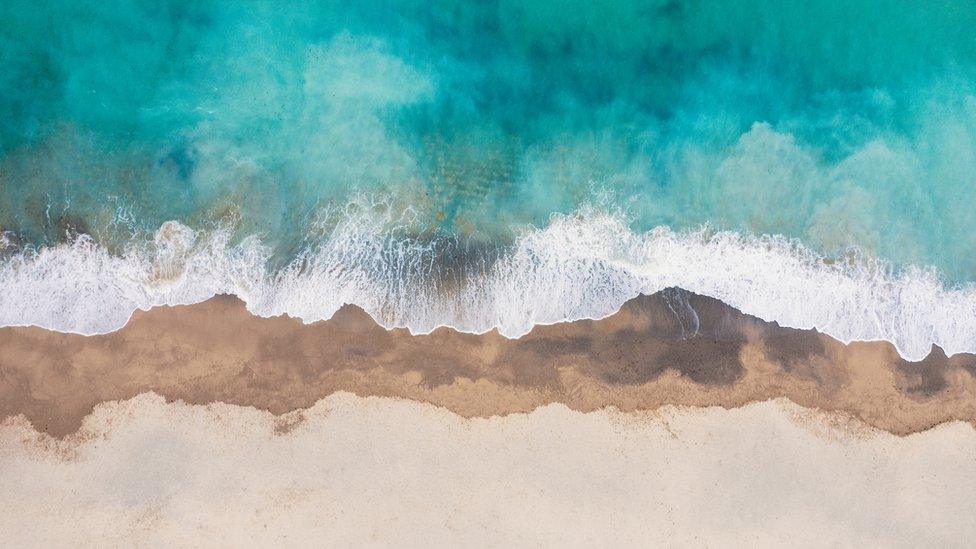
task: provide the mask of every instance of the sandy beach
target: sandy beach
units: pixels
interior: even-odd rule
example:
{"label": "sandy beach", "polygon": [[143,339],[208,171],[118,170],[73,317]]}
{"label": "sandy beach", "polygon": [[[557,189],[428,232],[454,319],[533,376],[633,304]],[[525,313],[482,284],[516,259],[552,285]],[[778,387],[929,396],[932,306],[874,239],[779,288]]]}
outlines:
{"label": "sandy beach", "polygon": [[923,363],[905,362],[888,342],[843,343],[814,331],[787,329],[744,314],[714,299],[670,290],[636,298],[611,317],[538,327],[520,339],[460,333],[444,327],[424,336],[383,328],[361,309],[347,305],[329,320],[306,325],[288,317],[255,317],[235,297],[219,296],[203,303],[139,312],[119,331],[93,337],[27,327],[0,328],[0,468],[4,469],[0,531],[11,545],[301,545],[308,540],[349,545],[545,545],[820,546],[832,544],[886,546],[965,546],[974,534],[971,495],[976,488],[976,361],[972,355],[945,356],[937,347]]}
{"label": "sandy beach", "polygon": [[783,328],[744,314],[716,300],[675,290],[635,298],[610,317],[537,327],[524,337],[510,340],[493,332],[474,336],[443,327],[423,336],[383,328],[359,308],[347,305],[329,320],[308,324],[287,317],[263,318],[251,315],[237,298],[222,295],[196,305],[158,308],[136,313],[125,328],[105,335],[81,336],[28,327],[0,327],[0,417],[25,416],[38,430],[60,437],[74,432],[96,405],[153,391],[165,398],[195,404],[219,402],[248,406],[280,415],[305,408],[340,390],[364,396],[400,397],[441,406],[464,417],[485,417],[528,411],[556,402],[582,412],[613,406],[624,411],[654,410],[665,404],[733,407],[781,397],[808,408],[841,412],[869,425],[900,435],[921,431],[951,420],[976,420],[976,356],[963,354],[947,357],[936,347],[923,362],[904,361],[889,343],[859,342],[846,345],[818,332]]}
{"label": "sandy beach", "polygon": [[0,429],[0,466],[4,470],[0,530],[10,546],[256,546],[304,546],[309,542],[362,546],[539,546],[798,546],[965,547],[975,535],[971,496],[976,487],[976,430],[957,421],[901,438],[837,414],[810,411],[782,399],[732,409],[665,406],[653,413],[577,412],[556,403],[526,414],[466,419],[442,408],[407,400],[336,393],[301,411],[280,418],[247,406],[168,403],[155,393],[98,405],[77,432],[62,440],[35,432],[23,418],[6,421]]}

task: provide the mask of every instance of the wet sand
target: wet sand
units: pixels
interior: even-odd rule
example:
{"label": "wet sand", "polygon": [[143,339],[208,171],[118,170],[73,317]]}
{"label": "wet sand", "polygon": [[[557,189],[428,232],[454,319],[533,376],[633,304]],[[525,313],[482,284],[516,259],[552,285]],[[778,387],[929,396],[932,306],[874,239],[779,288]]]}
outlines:
{"label": "wet sand", "polygon": [[248,407],[170,403],[153,394],[98,406],[76,433],[60,441],[38,433],[21,417],[0,424],[0,531],[7,546],[265,546],[495,546],[872,547],[967,547],[976,534],[972,513],[976,481],[976,429],[959,421],[900,438],[836,414],[808,411],[784,400],[755,403],[736,409],[663,407],[652,413],[576,412],[557,404],[503,417],[465,419],[442,408],[411,401],[337,393],[302,411],[280,417]]}
{"label": "wet sand", "polygon": [[151,391],[167,399],[196,404],[219,402],[253,407],[279,415],[307,408],[336,391],[404,398],[440,406],[468,418],[527,412],[554,402],[585,412],[612,406],[624,411],[654,410],[664,405],[736,407],[782,397],[807,408],[838,412],[894,434],[906,435],[953,420],[976,420],[976,355],[947,356],[938,348],[917,364],[901,359],[892,345],[884,342],[858,342],[846,345],[815,331],[788,329],[744,314],[716,300],[673,289],[629,301],[619,312],[606,318],[539,326],[519,339],[508,339],[494,332],[474,336],[442,328],[424,336],[382,328],[358,307],[346,306],[331,319],[307,325],[288,317],[262,318],[251,315],[237,298],[224,295],[196,305],[160,308],[137,313],[121,331],[95,336],[65,334],[32,327],[0,328],[0,419],[22,415],[38,430],[59,438],[74,432],[98,403],[130,398]]}

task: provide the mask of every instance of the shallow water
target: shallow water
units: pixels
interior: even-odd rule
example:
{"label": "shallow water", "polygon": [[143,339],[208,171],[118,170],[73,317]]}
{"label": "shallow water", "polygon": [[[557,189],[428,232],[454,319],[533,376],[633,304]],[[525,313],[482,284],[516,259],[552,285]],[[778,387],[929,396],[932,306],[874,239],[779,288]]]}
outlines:
{"label": "shallow water", "polygon": [[[974,293],[966,288],[976,277],[976,66],[976,11],[971,2],[947,0],[921,8],[897,2],[617,2],[605,7],[586,2],[396,2],[393,7],[357,2],[103,2],[96,5],[11,0],[0,10],[0,224],[5,278],[35,276],[31,286],[49,296],[65,330],[102,330],[85,312],[64,312],[99,295],[102,317],[125,316],[171,279],[199,284],[180,298],[194,300],[224,288],[247,295],[248,287],[296,279],[295,271],[327,273],[286,305],[249,302],[254,308],[318,318],[332,313],[321,301],[352,300],[377,310],[401,307],[400,295],[441,295],[487,270],[531,234],[568,226],[552,213],[574,214],[585,228],[611,215],[617,233],[570,229],[559,238],[603,238],[572,244],[578,249],[610,249],[652,230],[673,231],[689,242],[703,224],[715,231],[794,238],[748,274],[732,268],[721,284],[721,254],[678,269],[661,267],[659,253],[610,252],[609,263],[670,273],[650,286],[684,285],[728,299],[748,312],[800,326],[818,326],[844,337],[885,337],[915,350],[937,341],[969,350]],[[465,321],[472,300],[426,306],[422,323],[413,308],[393,324],[456,323],[476,329],[608,312],[647,285],[600,272],[585,283],[570,277],[571,303],[497,307],[488,320]],[[779,262],[853,257],[858,264],[844,280],[894,306],[864,305],[841,290],[813,308],[797,301],[794,286],[816,291],[803,276],[781,284]],[[66,255],[78,234],[89,234],[92,257],[135,265],[135,274],[82,283],[37,263],[30,246]],[[202,277],[184,272],[186,251],[207,238],[172,247],[164,236],[165,267],[134,256],[155,258],[159,228],[170,220],[201,234],[219,233],[233,253]],[[346,242],[359,255],[327,254],[351,203],[373,215],[369,238]],[[0,299],[3,323],[42,323],[38,318],[9,289]],[[105,290],[127,285],[135,277],[139,290],[118,307]],[[334,284],[359,268],[372,273],[371,283]],[[921,285],[949,298],[924,303],[911,289]],[[592,272],[575,254],[564,255],[577,271]],[[740,249],[733,264],[756,259]],[[505,278],[514,292],[524,275]]]}

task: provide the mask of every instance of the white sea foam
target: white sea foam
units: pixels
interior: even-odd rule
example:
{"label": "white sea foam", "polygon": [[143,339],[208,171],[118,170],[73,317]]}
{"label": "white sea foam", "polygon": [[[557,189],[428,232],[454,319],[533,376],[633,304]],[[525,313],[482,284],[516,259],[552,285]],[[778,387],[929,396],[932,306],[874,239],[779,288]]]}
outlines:
{"label": "white sea foam", "polygon": [[631,231],[621,217],[588,208],[573,215],[554,217],[546,228],[527,228],[498,259],[453,270],[437,259],[447,245],[436,240],[424,242],[408,237],[407,225],[392,223],[389,214],[347,214],[323,233],[318,242],[285,268],[271,273],[267,266],[271,251],[253,236],[233,245],[228,229],[199,234],[176,222],[164,223],[153,242],[113,256],[84,236],[73,243],[19,254],[0,265],[0,325],[35,325],[66,332],[99,333],[121,328],[134,310],[169,304],[190,304],[223,293],[239,295],[254,314],[269,316],[285,313],[308,322],[329,318],[346,302],[361,306],[386,327],[407,327],[418,334],[445,325],[476,333],[497,327],[505,336],[518,337],[535,325],[610,315],[630,298],[674,286],[717,298],[749,314],[794,328],[816,328],[841,340],[890,340],[907,359],[922,359],[934,342],[950,353],[976,351],[976,287],[946,288],[933,270],[909,269],[894,275],[882,262],[862,258],[830,263],[795,241],[773,236],[745,236],[730,232],[676,232],[663,226],[643,234]]}

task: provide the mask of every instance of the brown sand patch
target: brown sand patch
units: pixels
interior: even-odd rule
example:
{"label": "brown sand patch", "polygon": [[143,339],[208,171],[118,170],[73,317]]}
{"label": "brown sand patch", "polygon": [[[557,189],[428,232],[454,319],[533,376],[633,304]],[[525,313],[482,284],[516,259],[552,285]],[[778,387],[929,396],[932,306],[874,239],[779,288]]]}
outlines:
{"label": "brown sand patch", "polygon": [[[202,404],[218,401],[253,406],[279,415],[305,408],[340,389],[362,395],[403,397],[444,406],[466,417],[525,412],[554,401],[585,412],[613,405],[625,411],[654,409],[665,404],[731,407],[784,396],[803,406],[845,412],[869,424],[901,435],[953,420],[976,421],[976,357],[967,354],[948,357],[936,346],[925,360],[915,363],[901,359],[891,344],[880,342],[841,343],[815,331],[783,328],[742,313],[714,299],[671,289],[656,295],[635,297],[611,317],[537,327],[520,339],[507,339],[494,331],[474,336],[443,327],[425,336],[381,328],[360,308],[346,305],[330,320],[307,325],[289,317],[261,318],[249,314],[240,300],[224,295],[199,304],[137,312],[122,330],[99,336],[63,334],[33,327],[0,328],[0,418],[24,414],[38,429],[59,437],[75,431],[96,404],[154,391],[170,399]],[[291,420],[282,420],[282,433],[293,427]]]}

